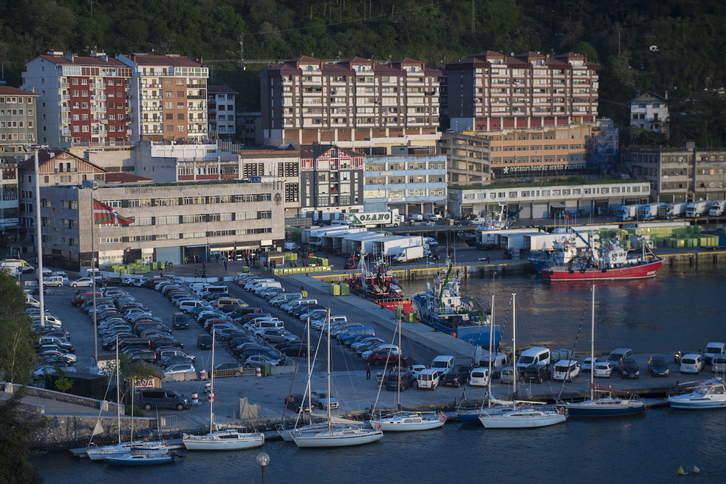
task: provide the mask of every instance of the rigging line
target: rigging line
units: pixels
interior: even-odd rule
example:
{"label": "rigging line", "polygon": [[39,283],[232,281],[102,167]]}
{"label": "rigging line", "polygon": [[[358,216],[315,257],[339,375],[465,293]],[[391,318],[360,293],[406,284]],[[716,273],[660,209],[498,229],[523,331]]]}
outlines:
{"label": "rigging line", "polygon": [[[592,304],[591,299],[595,297],[592,295],[584,303],[583,313],[578,327],[573,345],[573,358],[574,356],[578,341],[590,307],[589,305]],[[567,378],[564,378],[558,394],[557,398],[558,402],[564,390],[564,388]],[[594,367],[594,363],[592,361],[591,364]],[[595,369],[593,368],[590,370],[592,371]]]}

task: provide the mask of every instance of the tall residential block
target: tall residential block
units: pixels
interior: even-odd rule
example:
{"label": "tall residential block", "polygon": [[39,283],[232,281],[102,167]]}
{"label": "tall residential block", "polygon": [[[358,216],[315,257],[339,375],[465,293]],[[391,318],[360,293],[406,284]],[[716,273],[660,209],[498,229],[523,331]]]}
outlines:
{"label": "tall residential block", "polygon": [[305,56],[265,68],[261,73],[261,102],[263,138],[265,143],[271,145],[356,142],[379,138],[396,138],[411,135],[435,135],[439,126],[439,89],[442,72],[425,66],[422,62],[408,58],[385,64],[356,57],[348,60],[330,63]]}
{"label": "tall residential block", "polygon": [[100,144],[123,144],[129,140],[127,91],[132,69],[102,53],[94,53],[90,56],[80,56],[56,51],[52,51],[29,62],[23,75],[23,89],[37,94],[37,108],[38,142],[53,148],[62,148],[76,146],[90,146]]}
{"label": "tall residential block", "polygon": [[208,68],[202,64],[202,60],[175,55],[130,54],[116,56],[119,61],[131,68],[132,77],[129,92],[129,100],[132,107],[131,120],[131,141],[149,140],[154,141],[189,140],[198,142],[208,138],[207,113],[207,81],[209,74]]}
{"label": "tall residential block", "polygon": [[601,66],[587,61],[586,56],[570,53],[551,56],[532,52],[508,56],[496,52],[486,51],[446,65],[446,84],[445,101],[450,129],[457,132],[468,131],[491,131],[591,123],[597,118],[598,89],[599,85],[598,74]]}

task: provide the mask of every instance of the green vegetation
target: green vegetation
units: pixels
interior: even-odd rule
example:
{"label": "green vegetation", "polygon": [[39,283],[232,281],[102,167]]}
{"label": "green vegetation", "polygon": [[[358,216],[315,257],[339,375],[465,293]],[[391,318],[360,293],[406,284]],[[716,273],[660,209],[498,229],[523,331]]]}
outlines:
{"label": "green vegetation", "polygon": [[[535,51],[545,53],[577,52],[602,65],[600,88],[600,115],[615,119],[618,126],[628,125],[627,101],[648,90],[668,97],[673,104],[672,143],[693,139],[701,146],[725,146],[724,100],[712,91],[724,87],[726,65],[718,55],[726,45],[723,33],[726,3],[701,0],[620,1],[570,0],[364,0],[155,0],[19,0],[0,4],[0,56],[10,85],[20,86],[23,64],[52,49],[87,55],[92,49],[112,55],[135,52],[173,53],[203,58],[212,69],[210,84],[227,84],[239,91],[238,107],[250,110],[260,110],[258,71],[267,64],[304,55],[325,59],[343,59],[359,56],[383,61],[412,57],[436,68],[486,49],[503,53]],[[663,140],[644,138],[633,132],[632,142],[658,144]]]}
{"label": "green vegetation", "polygon": [[0,482],[11,484],[18,483],[31,484],[43,482],[43,480],[29,461],[31,436],[46,425],[39,417],[29,413],[20,411],[19,407],[24,393],[23,387],[16,387],[16,391],[8,400],[0,401],[0,431],[2,435],[0,442]]}
{"label": "green vegetation", "polygon": [[0,332],[3,336],[0,340],[0,380],[22,384],[29,383],[31,371],[34,367],[36,356],[33,345],[34,341],[30,318],[23,312],[26,305],[26,297],[23,291],[14,278],[4,271],[0,271]]}

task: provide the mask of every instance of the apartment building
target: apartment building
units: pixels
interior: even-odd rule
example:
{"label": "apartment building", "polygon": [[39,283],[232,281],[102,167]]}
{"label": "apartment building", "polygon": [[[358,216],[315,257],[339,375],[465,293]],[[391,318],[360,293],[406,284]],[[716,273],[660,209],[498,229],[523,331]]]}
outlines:
{"label": "apartment building", "polygon": [[227,86],[213,85],[209,85],[207,89],[208,123],[209,138],[230,141],[236,140],[236,96],[238,92]]}
{"label": "apartment building", "polygon": [[123,144],[129,141],[129,126],[127,94],[131,72],[130,68],[103,53],[92,52],[92,56],[77,56],[71,53],[52,51],[38,57],[26,64],[26,71],[22,73],[23,83],[22,89],[37,94],[37,111],[38,143],[57,149],[78,146],[89,146],[103,144]]}
{"label": "apartment building", "polygon": [[722,148],[701,149],[696,147],[695,143],[687,143],[685,147],[679,149],[671,148],[661,148],[639,147],[624,149],[622,155],[622,163],[631,175],[641,180],[646,180],[651,186],[651,202],[682,202],[686,201],[726,199],[726,149]]}
{"label": "apartment building", "polygon": [[465,132],[461,133],[450,131],[443,134],[438,144],[440,153],[447,155],[448,180],[451,185],[463,186],[474,185],[484,185],[490,183],[491,179],[490,140],[473,132]]}
{"label": "apartment building", "polygon": [[634,99],[630,101],[630,126],[642,129],[648,131],[667,133],[667,124],[669,117],[667,98],[663,97],[651,92],[647,92],[638,96]]}
{"label": "apartment building", "polygon": [[407,58],[385,65],[357,57],[347,60],[331,63],[305,56],[301,56],[278,65],[270,66],[261,72],[262,131],[265,144],[276,146],[291,144],[338,144],[368,141],[375,138],[397,138],[412,135],[436,135],[439,124],[439,88],[442,71],[425,67],[422,62]]}
{"label": "apartment building", "polygon": [[176,55],[142,54],[117,55],[119,61],[130,68],[131,76],[129,91],[129,104],[134,108],[130,116],[131,141],[149,140],[154,141],[188,140],[202,141],[208,138],[207,101],[207,80],[209,76],[208,68],[203,65],[201,58],[193,58]]}
{"label": "apartment building", "polygon": [[303,145],[300,150],[300,214],[309,214],[315,219],[325,218],[324,213],[341,213],[363,211],[364,207],[363,185],[364,181],[364,155],[332,145]]}
{"label": "apartment building", "polygon": [[37,144],[37,132],[36,117],[37,111],[36,102],[37,94],[13,87],[0,85],[0,152],[22,152],[30,145]]}
{"label": "apartment building", "polygon": [[6,246],[9,242],[5,236],[5,233],[10,230],[14,230],[18,228],[19,224],[18,188],[18,177],[17,162],[0,157],[0,239]]}
{"label": "apartment building", "polygon": [[437,213],[444,212],[447,195],[447,156],[442,154],[429,153],[424,150],[409,150],[404,146],[389,155],[366,156],[364,161],[365,173],[363,198],[366,212],[377,212],[398,209],[401,214],[422,213]]}
{"label": "apartment building", "polygon": [[587,61],[586,56],[570,53],[551,56],[531,52],[509,56],[489,50],[446,65],[445,102],[449,128],[456,132],[469,131],[493,131],[588,123],[597,119],[599,65]]}
{"label": "apartment building", "polygon": [[[194,182],[175,184],[157,184],[149,179],[126,173],[109,173],[94,165],[67,152],[40,152],[39,157],[42,243],[44,259],[52,266],[75,270],[91,265],[91,252],[96,250],[100,264],[120,263],[124,260],[169,261],[178,264],[196,254],[202,261],[210,251],[228,251],[282,247],[284,240],[284,207],[281,202],[284,188],[271,182],[245,183],[240,181]],[[35,178],[34,161],[32,157],[21,163],[19,192],[22,219],[25,223],[25,250],[33,250],[35,211]],[[136,217],[132,225],[93,225],[92,198],[110,206],[123,216]]]}

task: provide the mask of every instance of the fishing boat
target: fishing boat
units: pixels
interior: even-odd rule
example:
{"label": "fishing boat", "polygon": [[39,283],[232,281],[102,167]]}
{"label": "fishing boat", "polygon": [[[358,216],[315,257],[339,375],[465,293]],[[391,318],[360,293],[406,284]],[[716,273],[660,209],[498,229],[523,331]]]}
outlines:
{"label": "fishing boat", "polygon": [[578,251],[573,255],[573,249],[566,239],[561,245],[553,251],[551,260],[540,272],[544,280],[555,282],[590,281],[595,280],[627,280],[652,278],[656,276],[664,261],[663,257],[658,257],[648,248],[648,244],[641,243],[642,253],[635,255],[620,245],[618,241],[613,240],[599,245],[586,239],[573,229],[568,229],[586,243],[586,248]]}
{"label": "fishing boat", "polygon": [[[633,396],[625,397],[628,393],[623,391],[601,386],[594,383],[594,369],[590,370],[590,398],[581,402],[568,403],[564,406],[571,417],[613,417],[635,415],[645,412],[646,408],[644,402],[639,398]],[[595,285],[591,290],[592,303],[591,314],[591,346],[590,351],[591,361],[595,361],[594,341],[595,337]],[[596,392],[602,396],[596,398]],[[624,396],[622,398],[615,396],[619,394]]]}
{"label": "fishing boat", "polygon": [[[397,407],[398,411],[391,414],[379,417],[370,421],[371,425],[374,429],[379,429],[385,432],[415,431],[428,430],[442,427],[448,419],[444,413],[439,414],[428,412],[408,411],[402,410],[401,395],[401,384],[402,372],[399,370],[397,385],[396,384]],[[402,349],[401,342],[401,334],[402,324],[399,318],[396,330],[398,337],[398,347]],[[383,385],[379,385],[378,395],[379,397]],[[377,398],[372,413],[375,413],[375,408],[378,402]]]}
{"label": "fishing boat", "polygon": [[[517,370],[517,364],[513,365],[514,370],[512,408],[510,410],[499,406],[492,409],[484,409],[479,417],[480,421],[485,428],[496,429],[535,428],[549,426],[565,422],[567,417],[565,409],[544,409],[541,402],[523,401],[517,400],[516,384],[518,379]],[[513,320],[512,324],[513,338],[513,354],[516,354],[516,294],[512,294],[512,308]]]}
{"label": "fishing boat", "polygon": [[[202,450],[206,451],[217,450],[240,450],[258,447],[263,445],[265,441],[264,434],[253,432],[243,432],[237,429],[231,428],[227,429],[215,430],[213,407],[214,401],[214,371],[211,371],[210,383],[211,389],[209,404],[210,415],[209,416],[209,433],[201,435],[184,434],[182,440],[185,447],[189,450]],[[215,355],[215,339],[216,331],[212,331],[212,354],[211,356],[212,368],[214,368]]]}
{"label": "fishing boat", "polygon": [[[341,447],[360,445],[376,442],[383,437],[383,432],[378,428],[369,428],[357,425],[334,424],[331,413],[331,405],[326,405],[327,413],[324,427],[315,425],[291,431],[290,436],[299,448],[318,448]],[[328,309],[327,364],[327,394],[331,395],[331,380],[330,315]]]}
{"label": "fishing boat", "polygon": [[476,346],[485,346],[489,343],[490,331],[494,330],[494,343],[497,348],[501,338],[500,327],[492,325],[488,316],[479,310],[475,310],[473,302],[464,300],[460,294],[460,282],[463,275],[460,271],[455,273],[451,260],[449,258],[446,270],[437,272],[434,276],[433,284],[427,283],[425,290],[412,296],[412,302],[417,311],[419,320],[423,323],[435,329],[468,342]]}
{"label": "fishing boat", "polygon": [[394,278],[389,269],[387,264],[382,260],[377,261],[372,268],[367,265],[365,254],[361,254],[359,265],[359,270],[362,272],[350,278],[346,281],[349,286],[351,293],[367,298],[383,308],[394,311],[396,306],[401,306],[404,312],[410,312],[411,301],[404,296],[402,288]]}
{"label": "fishing boat", "polygon": [[174,458],[174,454],[167,449],[154,450],[148,449],[139,449],[133,448],[127,452],[124,452],[108,455],[103,458],[104,462],[109,465],[128,466],[142,466],[163,464],[173,462]]}
{"label": "fishing boat", "polygon": [[695,386],[692,392],[684,394],[671,396],[666,400],[671,407],[681,409],[705,409],[726,408],[726,385],[722,379],[718,378],[699,382]]}

